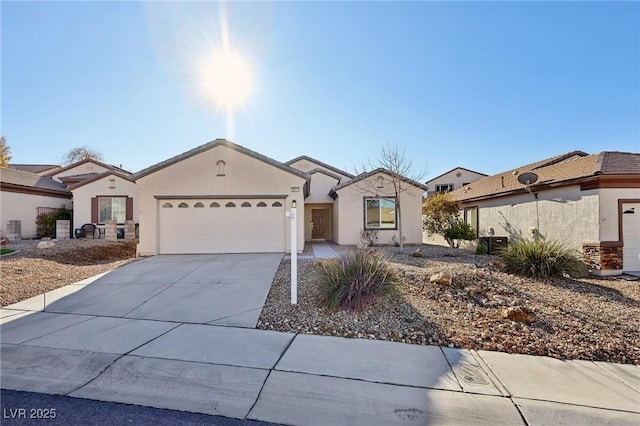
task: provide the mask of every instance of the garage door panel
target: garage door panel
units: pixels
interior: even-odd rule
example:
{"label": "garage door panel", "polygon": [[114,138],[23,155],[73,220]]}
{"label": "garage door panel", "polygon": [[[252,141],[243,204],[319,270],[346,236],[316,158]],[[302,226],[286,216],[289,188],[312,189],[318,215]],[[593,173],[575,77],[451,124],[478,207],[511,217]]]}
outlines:
{"label": "garage door panel", "polygon": [[[230,253],[253,252],[285,252],[285,230],[286,222],[284,206],[272,207],[273,200],[250,199],[252,200],[238,199],[240,200],[216,200],[162,201],[159,211],[159,252],[166,254],[189,253]],[[174,208],[162,208],[166,201],[172,204]],[[178,208],[179,203],[186,203],[190,206],[186,208]],[[199,201],[205,207],[197,208],[193,207]],[[221,207],[209,207],[212,202],[218,203]],[[229,203],[234,203],[236,207],[224,207]],[[249,203],[251,207],[241,207],[243,203]],[[268,207],[256,207],[261,202]]]}

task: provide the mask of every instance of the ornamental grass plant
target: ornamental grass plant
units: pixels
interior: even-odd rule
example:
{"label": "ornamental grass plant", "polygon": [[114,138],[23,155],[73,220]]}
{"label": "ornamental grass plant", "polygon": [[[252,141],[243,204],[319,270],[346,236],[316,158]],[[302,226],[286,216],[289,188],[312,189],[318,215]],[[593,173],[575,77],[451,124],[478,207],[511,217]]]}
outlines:
{"label": "ornamental grass plant", "polygon": [[316,273],[320,283],[322,301],[325,306],[331,310],[345,309],[352,310],[358,310],[362,309],[379,297],[395,289],[397,278],[394,272],[381,253],[373,250],[359,251],[343,255],[338,258],[317,262]]}
{"label": "ornamental grass plant", "polygon": [[541,240],[537,241],[523,240],[519,240],[510,245],[500,253],[509,271],[522,275],[537,278],[547,278],[567,274],[575,276],[583,275],[586,270],[586,266],[582,260],[580,254],[577,250],[567,247],[558,241],[552,240]]}

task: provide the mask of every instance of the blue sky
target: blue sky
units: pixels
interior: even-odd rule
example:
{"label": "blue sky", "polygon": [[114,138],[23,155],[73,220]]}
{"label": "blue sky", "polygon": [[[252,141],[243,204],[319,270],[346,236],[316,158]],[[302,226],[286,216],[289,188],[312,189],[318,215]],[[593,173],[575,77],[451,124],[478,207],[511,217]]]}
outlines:
{"label": "blue sky", "polygon": [[[0,2],[2,47],[1,133],[7,137],[15,163],[59,163],[65,151],[83,144],[102,152],[106,161],[136,171],[221,136],[282,162],[303,154],[351,171],[367,159],[374,159],[386,140],[403,147],[419,168],[428,166],[428,179],[457,166],[491,174],[576,149],[592,153],[608,150],[640,152],[640,2],[383,2],[369,3],[333,2],[222,3],[206,2],[4,2]],[[255,76],[254,89],[244,107],[235,112],[231,129],[225,113],[203,98],[192,69],[194,59],[221,45],[221,15],[226,17],[230,45],[249,59]]]}

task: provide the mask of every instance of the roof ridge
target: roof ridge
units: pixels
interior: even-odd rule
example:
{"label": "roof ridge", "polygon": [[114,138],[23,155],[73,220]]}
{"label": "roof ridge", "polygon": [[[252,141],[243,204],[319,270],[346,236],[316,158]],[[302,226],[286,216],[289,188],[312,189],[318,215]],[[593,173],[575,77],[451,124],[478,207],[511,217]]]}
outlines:
{"label": "roof ridge", "polygon": [[350,178],[354,178],[355,175],[333,166],[316,159],[307,155],[302,155],[295,158],[284,163],[285,165],[289,165],[297,161],[302,160],[307,160],[315,163],[318,165],[328,168],[333,171],[337,173],[341,174]]}

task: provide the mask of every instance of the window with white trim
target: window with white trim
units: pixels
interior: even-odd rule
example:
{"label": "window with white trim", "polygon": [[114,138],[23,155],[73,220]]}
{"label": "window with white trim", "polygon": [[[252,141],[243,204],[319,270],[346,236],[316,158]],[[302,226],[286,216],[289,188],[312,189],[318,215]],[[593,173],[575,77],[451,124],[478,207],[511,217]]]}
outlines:
{"label": "window with white trim", "polygon": [[452,184],[440,184],[436,185],[436,192],[442,193],[449,192],[454,190],[454,185]]}
{"label": "window with white trim", "polygon": [[115,220],[119,224],[124,224],[126,217],[126,197],[98,197],[99,215],[99,223],[105,223],[109,220]]}
{"label": "window with white trim", "polygon": [[397,229],[397,221],[396,202],[394,198],[375,198],[371,197],[364,200],[364,225],[365,229]]}

